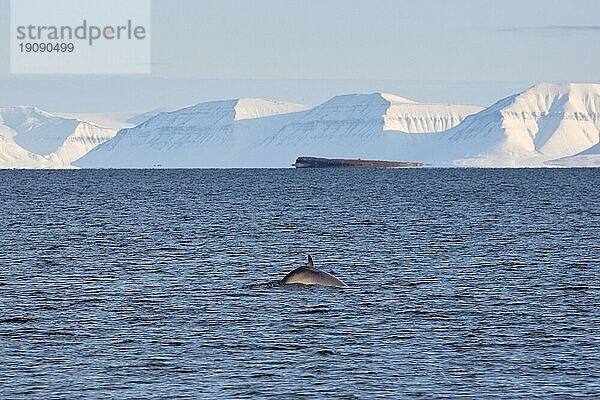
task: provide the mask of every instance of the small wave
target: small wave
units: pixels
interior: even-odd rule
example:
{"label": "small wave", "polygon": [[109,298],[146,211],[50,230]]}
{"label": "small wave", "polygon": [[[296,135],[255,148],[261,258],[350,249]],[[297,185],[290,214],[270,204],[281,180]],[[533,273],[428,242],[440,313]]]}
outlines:
{"label": "small wave", "polygon": [[244,285],[243,288],[249,288],[253,289],[258,288],[271,288],[275,287],[282,286],[281,282],[278,280],[273,280],[273,281],[254,283],[252,283]]}
{"label": "small wave", "polygon": [[590,287],[586,285],[572,285],[570,286],[558,287],[554,289],[556,290],[563,291],[584,291],[590,289]]}
{"label": "small wave", "polygon": [[325,305],[318,305],[302,310],[298,311],[299,314],[314,314],[327,313],[329,310],[327,306]]}
{"label": "small wave", "polygon": [[32,318],[24,317],[10,317],[8,318],[0,319],[0,323],[26,323],[34,320]]}
{"label": "small wave", "polygon": [[335,352],[329,349],[321,349],[316,351],[316,353],[320,355],[334,355],[335,353]]}
{"label": "small wave", "polygon": [[415,287],[419,286],[424,285],[434,284],[440,282],[436,279],[428,279],[426,280],[416,281],[407,283],[406,286],[411,287]]}

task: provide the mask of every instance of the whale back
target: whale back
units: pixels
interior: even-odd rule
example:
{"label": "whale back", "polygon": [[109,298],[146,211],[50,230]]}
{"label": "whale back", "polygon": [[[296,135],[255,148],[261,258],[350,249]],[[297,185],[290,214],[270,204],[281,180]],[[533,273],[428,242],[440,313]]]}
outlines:
{"label": "whale back", "polygon": [[314,269],[310,269],[305,267],[301,267],[289,273],[282,281],[283,284],[295,284],[314,285],[333,286],[342,287],[347,286],[342,281],[332,275],[325,272]]}
{"label": "whale back", "polygon": [[346,285],[340,280],[332,275],[314,268],[312,258],[309,254],[307,265],[296,269],[287,274],[281,281],[282,284],[293,284],[316,285],[330,286],[345,287]]}

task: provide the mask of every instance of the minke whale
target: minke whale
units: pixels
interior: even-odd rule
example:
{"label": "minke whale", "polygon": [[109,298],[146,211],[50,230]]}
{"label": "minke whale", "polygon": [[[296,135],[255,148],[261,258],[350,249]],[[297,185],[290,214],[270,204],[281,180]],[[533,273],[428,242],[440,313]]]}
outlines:
{"label": "minke whale", "polygon": [[285,276],[280,282],[282,284],[293,284],[316,285],[328,286],[345,287],[348,285],[332,275],[314,268],[312,257],[308,254],[308,260],[307,264],[292,271]]}

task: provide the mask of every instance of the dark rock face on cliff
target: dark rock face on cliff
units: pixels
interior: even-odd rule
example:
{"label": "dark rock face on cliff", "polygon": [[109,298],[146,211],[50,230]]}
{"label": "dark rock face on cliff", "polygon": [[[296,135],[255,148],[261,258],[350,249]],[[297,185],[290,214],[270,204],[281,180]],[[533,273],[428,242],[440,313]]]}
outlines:
{"label": "dark rock face on cliff", "polygon": [[425,165],[424,163],[414,162],[385,161],[375,160],[349,159],[332,159],[312,157],[298,157],[293,165],[296,168],[371,168],[388,168],[411,167],[420,167]]}

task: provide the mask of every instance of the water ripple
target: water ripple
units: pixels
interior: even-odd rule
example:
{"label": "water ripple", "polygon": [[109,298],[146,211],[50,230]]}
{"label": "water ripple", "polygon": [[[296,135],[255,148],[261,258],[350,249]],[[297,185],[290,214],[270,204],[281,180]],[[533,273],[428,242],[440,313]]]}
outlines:
{"label": "water ripple", "polygon": [[[0,211],[3,231],[0,246],[0,397],[13,399],[52,398],[424,398],[455,397],[523,399],[600,396],[600,257],[599,175],[596,170],[475,170],[465,169],[351,170],[287,170],[117,171],[0,171]],[[350,288],[283,286],[278,281],[303,261],[311,253],[317,266],[342,278]]]}

